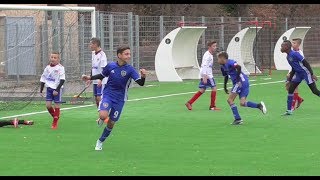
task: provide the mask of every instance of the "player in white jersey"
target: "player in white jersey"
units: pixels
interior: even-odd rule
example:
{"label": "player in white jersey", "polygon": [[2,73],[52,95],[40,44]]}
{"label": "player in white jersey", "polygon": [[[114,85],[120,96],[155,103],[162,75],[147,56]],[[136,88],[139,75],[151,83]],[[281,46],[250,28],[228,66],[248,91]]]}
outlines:
{"label": "player in white jersey", "polygon": [[[106,54],[102,50],[101,46],[101,42],[99,38],[91,38],[90,43],[90,49],[92,52],[92,63],[91,76],[98,75],[96,74],[101,74],[103,69],[107,64],[107,59]],[[99,103],[100,103],[103,90],[104,87],[107,82],[108,78],[109,77],[106,77],[101,80],[99,79],[86,82],[89,83],[86,85],[91,85],[89,84],[93,83],[93,95],[95,96],[95,100],[97,108],[99,107]],[[108,119],[106,119],[105,123],[107,123]]]}
{"label": "player in white jersey", "polygon": [[[298,87],[299,86],[297,86],[294,92],[292,106],[292,110],[294,110],[300,107],[301,103],[305,100],[299,96]],[[304,56],[304,55],[301,49],[300,48],[301,42],[302,44],[302,39],[298,38],[294,38],[296,39],[292,39],[292,50],[296,51],[300,53],[303,58]],[[286,89],[288,92],[289,85],[289,81],[286,81]],[[287,79],[289,78],[291,69],[290,69],[287,75]]]}
{"label": "player in white jersey", "polygon": [[220,108],[217,108],[215,103],[216,99],[216,94],[217,90],[215,81],[213,77],[213,71],[212,73],[213,63],[213,54],[216,50],[217,46],[217,42],[215,41],[211,41],[206,45],[208,46],[208,50],[204,53],[202,60],[200,71],[200,75],[201,77],[199,85],[199,91],[185,104],[188,109],[188,110],[192,110],[192,104],[205,92],[208,87],[212,88],[210,105],[209,110],[220,110]]}
{"label": "player in white jersey", "polygon": [[[40,89],[40,93],[42,97],[43,95],[43,90],[45,85],[46,87],[46,106],[48,111],[51,115],[53,117],[52,128],[53,129],[57,129],[58,122],[60,115],[61,93],[61,89],[65,81],[65,71],[64,67],[60,64],[60,57],[59,52],[52,52],[50,56],[50,64],[46,66],[40,79],[41,84]],[[54,109],[52,106],[52,101],[54,101]]]}

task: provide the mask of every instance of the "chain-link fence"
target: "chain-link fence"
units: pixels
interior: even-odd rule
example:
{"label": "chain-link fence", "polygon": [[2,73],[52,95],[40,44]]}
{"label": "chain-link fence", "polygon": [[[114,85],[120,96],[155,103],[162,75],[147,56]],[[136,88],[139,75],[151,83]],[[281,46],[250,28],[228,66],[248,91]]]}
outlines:
{"label": "chain-link fence", "polygon": [[[274,68],[273,55],[274,47],[279,37],[288,29],[298,26],[307,26],[311,27],[304,40],[304,54],[313,67],[319,64],[319,53],[318,48],[320,44],[319,29],[319,17],[274,18],[264,19],[253,17],[207,17],[169,16],[139,16],[132,13],[127,13],[96,11],[96,36],[101,39],[102,47],[106,54],[109,61],[117,60],[116,50],[119,45],[126,44],[131,47],[132,55],[131,63],[136,69],[144,68],[150,71],[152,75],[146,80],[157,80],[154,70],[155,56],[159,43],[169,33],[181,24],[197,26],[206,26],[207,28],[199,40],[197,56],[200,64],[203,53],[207,50],[206,42],[215,39],[218,43],[219,50],[226,50],[231,39],[241,30],[250,26],[260,26],[264,27],[256,34],[253,51],[257,66],[263,70],[269,70]],[[3,28],[0,32],[0,77],[1,97],[7,97],[16,95],[19,87],[21,87],[21,92],[27,93],[32,91],[26,82],[38,83],[42,72],[48,62],[50,51],[57,48],[61,53],[61,62],[65,67],[67,78],[64,95],[79,92],[84,85],[80,80],[81,73],[90,73],[91,67],[91,55],[89,44],[91,37],[91,14],[82,12],[53,12],[49,14],[44,11],[21,11],[13,13],[8,11],[3,11],[7,16],[0,16],[0,24]],[[215,63],[215,72],[218,72],[218,64]]]}

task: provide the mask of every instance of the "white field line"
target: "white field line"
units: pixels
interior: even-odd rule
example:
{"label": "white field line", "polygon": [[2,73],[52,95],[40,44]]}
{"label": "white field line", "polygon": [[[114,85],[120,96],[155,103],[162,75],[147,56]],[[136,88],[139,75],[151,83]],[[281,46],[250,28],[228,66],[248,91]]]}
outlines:
{"label": "white field line", "polygon": [[[127,101],[139,101],[144,100],[155,99],[167,97],[177,96],[181,95],[190,94],[196,93],[196,91],[191,92],[179,93],[165,95],[157,96],[143,98],[131,99]],[[47,111],[37,111],[39,112],[34,112],[22,114],[14,115],[10,116],[0,117],[0,121],[2,119],[14,118],[16,117],[27,116],[37,114],[47,113]],[[266,82],[262,83],[250,84],[250,86],[263,85],[279,83],[281,82],[284,83],[284,80],[280,81],[278,81]],[[89,104],[91,105],[75,106],[76,107],[61,108],[62,111],[67,110],[82,108],[96,105],[94,104]],[[216,90],[223,90],[223,88],[219,88]],[[208,90],[206,91],[210,91],[212,90]]]}

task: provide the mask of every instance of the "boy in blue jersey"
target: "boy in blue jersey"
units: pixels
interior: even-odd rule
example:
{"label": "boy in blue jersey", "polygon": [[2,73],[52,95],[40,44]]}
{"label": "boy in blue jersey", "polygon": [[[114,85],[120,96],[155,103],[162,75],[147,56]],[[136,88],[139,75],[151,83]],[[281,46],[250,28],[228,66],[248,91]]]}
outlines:
{"label": "boy in blue jersey", "polygon": [[[227,94],[229,94],[229,97],[227,101],[233,113],[235,119],[234,120],[232,124],[233,125],[239,125],[243,122],[241,118],[237,109],[237,107],[234,103],[235,98],[239,95],[240,101],[240,105],[244,107],[256,108],[261,110],[264,115],[267,111],[266,107],[264,103],[265,102],[256,103],[249,101],[246,99],[249,93],[249,83],[248,76],[241,72],[241,66],[237,64],[236,60],[228,59],[228,54],[225,52],[221,52],[217,54],[218,60],[218,62],[221,66],[222,75],[225,77],[224,80],[224,89]],[[233,86],[230,95],[227,89],[228,76],[230,76]]]}
{"label": "boy in blue jersey", "polygon": [[305,80],[308,85],[310,89],[315,95],[320,96],[320,92],[317,88],[315,82],[316,80],[317,82],[317,77],[314,75],[310,65],[300,53],[291,49],[292,45],[290,41],[289,40],[285,40],[281,45],[281,52],[283,53],[287,53],[287,60],[292,69],[288,78],[289,84],[287,102],[287,111],[282,115],[292,115],[293,112],[292,109],[293,94],[296,87],[300,84],[302,80]]}
{"label": "boy in blue jersey", "polygon": [[102,144],[110,134],[116,122],[119,118],[121,114],[124,104],[127,99],[127,93],[132,79],[141,86],[144,85],[147,72],[145,69],[140,69],[141,78],[136,69],[128,63],[131,56],[130,47],[126,46],[122,46],[117,49],[117,54],[118,60],[115,62],[111,62],[106,65],[103,69],[102,73],[97,75],[92,76],[82,75],[82,79],[86,81],[90,80],[101,79],[108,77],[107,83],[103,89],[102,99],[101,99],[98,110],[100,118],[99,122],[102,126],[104,120],[109,118],[107,125],[104,129],[101,137],[97,140],[95,150],[102,150]]}

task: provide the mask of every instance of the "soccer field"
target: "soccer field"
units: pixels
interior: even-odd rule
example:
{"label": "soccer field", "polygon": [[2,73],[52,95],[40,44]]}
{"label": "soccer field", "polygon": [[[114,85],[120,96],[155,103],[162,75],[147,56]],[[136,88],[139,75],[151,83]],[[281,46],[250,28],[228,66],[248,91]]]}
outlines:
{"label": "soccer field", "polygon": [[[320,123],[319,118],[320,113],[318,109],[319,98],[312,94],[305,82],[299,86],[300,94],[305,100],[300,108],[296,110],[292,116],[284,117],[280,115],[286,111],[287,93],[284,88],[284,82],[286,71],[273,71],[272,76],[264,76],[250,77],[251,88],[248,100],[256,102],[264,101],[268,110],[266,116],[256,109],[240,107],[238,98],[236,102],[237,106],[244,123],[239,126],[232,126],[233,116],[231,110],[226,101],[227,96],[222,89],[223,78],[219,76],[215,78],[218,84],[217,105],[222,111],[209,111],[210,93],[205,93],[193,106],[193,111],[188,111],[184,104],[198,89],[198,80],[190,80],[179,83],[146,82],[145,87],[130,88],[129,93],[129,100],[124,107],[121,117],[109,137],[105,142],[102,151],[95,151],[94,146],[103,129],[98,127],[95,121],[98,115],[95,105],[70,109],[71,105],[62,105],[66,110],[62,110],[58,130],[51,130],[52,119],[49,113],[37,113],[20,118],[35,120],[34,126],[22,126],[15,128],[9,126],[0,128],[0,158],[1,162],[0,175],[88,175],[92,176],[99,175],[122,176],[131,175],[180,175],[230,175],[235,176],[250,175],[320,175],[320,157],[318,140]],[[40,104],[32,105],[21,110],[0,112],[2,118],[19,114],[46,111],[44,102]],[[315,69],[315,74],[320,76],[320,69]]]}

